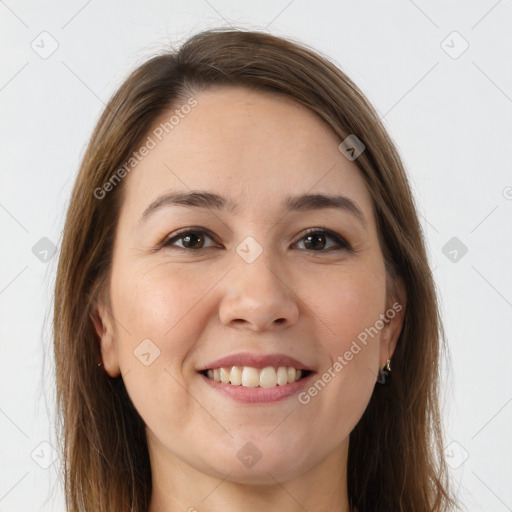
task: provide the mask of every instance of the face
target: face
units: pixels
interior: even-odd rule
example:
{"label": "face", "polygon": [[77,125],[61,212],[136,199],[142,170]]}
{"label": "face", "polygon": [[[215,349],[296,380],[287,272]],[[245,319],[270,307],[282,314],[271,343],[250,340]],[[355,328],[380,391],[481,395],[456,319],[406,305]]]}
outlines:
{"label": "face", "polygon": [[[149,133],[157,143],[128,176],[117,229],[110,282],[110,309],[98,302],[100,340],[104,369],[113,377],[121,373],[131,400],[145,422],[150,456],[218,477],[243,482],[268,482],[268,472],[282,482],[304,472],[346,451],[349,434],[363,414],[375,386],[378,370],[392,354],[400,329],[401,313],[386,292],[386,274],[375,222],[371,197],[356,166],[338,151],[340,141],[314,113],[288,99],[269,94],[231,87],[214,89],[196,95],[197,104],[161,140]],[[169,194],[210,193],[225,198],[191,204],[174,204]],[[341,197],[336,203],[304,198],[292,201],[306,195]]]}

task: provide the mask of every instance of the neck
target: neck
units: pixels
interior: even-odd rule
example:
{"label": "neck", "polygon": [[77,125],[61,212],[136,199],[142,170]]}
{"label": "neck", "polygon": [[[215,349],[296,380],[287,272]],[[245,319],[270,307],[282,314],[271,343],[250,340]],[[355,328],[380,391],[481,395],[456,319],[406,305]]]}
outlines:
{"label": "neck", "polygon": [[[350,512],[346,482],[346,473],[348,450],[348,439],[326,458],[313,465],[303,472],[295,472],[291,466],[288,475],[273,475],[271,470],[262,471],[257,484],[237,482],[234,471],[217,475],[213,467],[209,473],[202,471],[160,447],[156,450],[150,448],[152,476],[152,493],[150,506],[147,512],[205,512],[222,510],[228,512],[267,512],[270,505],[281,512],[318,512],[329,511]],[[290,465],[294,464],[292,456]]]}

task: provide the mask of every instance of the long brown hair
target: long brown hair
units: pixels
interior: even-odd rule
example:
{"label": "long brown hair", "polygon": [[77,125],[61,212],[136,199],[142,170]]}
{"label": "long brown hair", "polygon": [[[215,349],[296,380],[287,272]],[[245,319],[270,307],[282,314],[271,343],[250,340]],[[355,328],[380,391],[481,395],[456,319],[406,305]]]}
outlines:
{"label": "long brown hair", "polygon": [[373,108],[349,78],[326,58],[303,44],[261,32],[232,29],[213,29],[196,34],[176,50],[160,52],[136,69],[115,93],[99,119],[84,156],[72,194],[64,228],[55,290],[54,325],[59,440],[63,451],[65,495],[69,512],[146,512],[151,498],[151,473],[144,424],[126,392],[122,377],[112,378],[96,366],[101,359],[97,336],[93,327],[93,307],[101,293],[108,299],[108,282],[116,227],[125,180],[112,181],[147,135],[157,119],[197,93],[217,85],[235,85],[282,94],[308,107],[328,124],[341,141],[353,133],[367,148],[355,161],[373,199],[378,231],[388,276],[403,278],[407,295],[407,307],[403,326],[393,358],[393,381],[389,387],[377,385],[365,412],[350,435],[347,482],[350,505],[360,512],[445,512],[456,507],[450,494],[444,458],[440,411],[438,402],[439,364],[444,338],[433,278],[427,261],[424,239],[406,174],[397,151]]}

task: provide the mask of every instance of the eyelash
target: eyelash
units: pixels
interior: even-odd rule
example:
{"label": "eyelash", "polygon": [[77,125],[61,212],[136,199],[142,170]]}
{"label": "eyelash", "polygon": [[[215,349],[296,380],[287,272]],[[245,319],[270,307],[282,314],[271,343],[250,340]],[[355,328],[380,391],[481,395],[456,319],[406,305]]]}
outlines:
{"label": "eyelash", "polygon": [[[347,251],[353,253],[355,252],[346,240],[335,232],[323,227],[319,228],[309,228],[296,243],[300,242],[309,235],[314,234],[320,234],[332,238],[338,244],[339,248],[337,249],[330,249],[317,251],[304,249],[304,251],[311,253],[322,253],[336,251]],[[210,231],[202,228],[186,228],[186,229],[178,232],[164,240],[160,245],[165,248],[170,249],[176,249],[191,252],[197,252],[205,249],[209,249],[210,247],[195,249],[186,248],[172,245],[174,242],[183,238],[189,234],[200,234],[205,235],[209,238],[214,241],[214,238]]]}

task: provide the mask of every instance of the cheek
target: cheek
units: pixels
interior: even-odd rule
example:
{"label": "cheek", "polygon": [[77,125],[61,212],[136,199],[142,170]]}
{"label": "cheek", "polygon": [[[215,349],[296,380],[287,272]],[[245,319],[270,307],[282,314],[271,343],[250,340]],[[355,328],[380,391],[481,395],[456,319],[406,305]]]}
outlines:
{"label": "cheek", "polygon": [[192,278],[192,272],[178,271],[160,266],[149,269],[137,269],[136,265],[129,267],[117,266],[112,279],[112,300],[118,335],[116,342],[120,368],[129,395],[139,413],[149,427],[158,430],[158,426],[163,420],[172,423],[174,416],[168,412],[180,410],[180,421],[184,422],[194,407],[194,403],[183,389],[191,371],[184,363],[204,329],[203,321],[207,318],[202,308],[201,300],[211,287],[209,280],[203,277]]}
{"label": "cheek", "polygon": [[322,283],[321,290],[313,296],[309,295],[311,301],[309,305],[314,310],[317,331],[322,333],[318,338],[323,353],[327,356],[317,378],[312,382],[312,386],[305,390],[302,403],[321,408],[330,425],[347,435],[361,417],[371,397],[377,376],[379,350],[380,330],[375,327],[385,309],[386,299],[385,274],[376,272],[374,267],[362,267],[344,270],[330,277],[328,286]]}
{"label": "cheek", "polygon": [[195,317],[193,310],[195,305],[206,295],[209,287],[209,282],[207,278],[194,272],[182,270],[177,265],[171,266],[164,264],[149,268],[134,269],[124,275],[120,271],[120,277],[122,281],[119,286],[118,301],[128,322],[135,325],[136,330],[146,329],[160,339],[172,339],[177,330],[182,331],[184,323],[190,323],[190,316]]}
{"label": "cheek", "polygon": [[113,312],[116,322],[118,337],[117,347],[122,373],[134,366],[138,367],[137,355],[145,347],[140,343],[149,339],[152,343],[145,342],[151,354],[150,359],[154,357],[152,351],[158,355],[150,366],[166,368],[174,372],[181,372],[183,361],[199,338],[207,320],[206,315],[200,315],[202,299],[206,296],[211,285],[208,278],[193,272],[186,272],[175,266],[171,269],[168,265],[158,265],[152,268],[139,268],[135,265],[124,264],[117,267],[112,279],[112,292]]}
{"label": "cheek", "polygon": [[337,272],[333,272],[322,282],[321,286],[309,287],[317,290],[314,295],[309,294],[310,305],[315,315],[319,329],[323,334],[321,340],[328,353],[332,356],[337,356],[349,349],[351,342],[364,332],[375,324],[385,310],[386,299],[385,276],[384,272],[375,272],[375,266],[364,265],[346,267]]}

